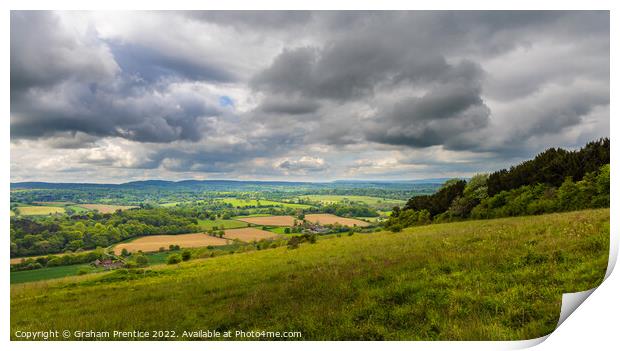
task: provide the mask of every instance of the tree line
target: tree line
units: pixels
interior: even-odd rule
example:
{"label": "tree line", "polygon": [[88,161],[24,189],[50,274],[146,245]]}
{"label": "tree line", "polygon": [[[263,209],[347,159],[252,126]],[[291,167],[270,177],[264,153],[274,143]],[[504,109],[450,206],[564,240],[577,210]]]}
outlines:
{"label": "tree line", "polygon": [[99,247],[105,247],[132,237],[161,234],[177,234],[197,232],[201,231],[196,218],[183,216],[160,208],[139,209],[120,211],[110,214],[88,213],[83,215],[63,216],[56,216],[40,218],[17,217],[11,219],[10,233],[11,243],[10,251],[11,257],[41,255],[86,249],[93,249]]}
{"label": "tree line", "polygon": [[473,218],[475,219],[537,214],[593,208],[610,207],[610,142],[607,137],[590,143],[577,151],[569,151],[559,148],[552,148],[521,164],[489,174],[479,174],[472,177],[469,181],[454,179],[447,181],[435,194],[412,197],[403,208],[394,208],[391,216],[386,223],[386,227],[396,231],[408,226]]}

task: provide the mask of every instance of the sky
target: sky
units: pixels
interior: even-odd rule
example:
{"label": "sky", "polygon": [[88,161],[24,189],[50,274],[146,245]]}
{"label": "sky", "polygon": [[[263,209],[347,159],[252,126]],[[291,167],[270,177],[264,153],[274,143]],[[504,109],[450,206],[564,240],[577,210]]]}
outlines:
{"label": "sky", "polygon": [[218,11],[142,12],[50,12],[12,11],[10,35],[11,85],[11,181],[91,182],[114,183],[150,179],[214,179],[324,181],[343,179],[402,180],[447,177],[463,177],[504,168],[530,158],[550,147],[578,148],[595,139],[610,136],[610,45],[608,12],[397,11],[367,12]]}

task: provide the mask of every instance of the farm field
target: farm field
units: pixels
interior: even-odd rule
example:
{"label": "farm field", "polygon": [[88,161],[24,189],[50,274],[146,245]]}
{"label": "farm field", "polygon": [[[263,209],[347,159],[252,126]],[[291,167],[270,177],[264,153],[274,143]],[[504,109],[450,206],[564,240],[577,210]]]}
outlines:
{"label": "farm field", "polygon": [[224,231],[224,237],[228,239],[237,239],[245,242],[258,241],[275,237],[278,236],[271,232],[255,228],[240,228],[238,229],[229,229]]}
{"label": "farm field", "polygon": [[102,269],[97,269],[87,264],[77,264],[75,265],[61,266],[22,271],[10,271],[10,283],[15,284],[61,278],[77,275],[79,270],[83,268],[87,268],[92,272],[102,271]]}
{"label": "farm field", "polygon": [[178,330],[211,329],[301,331],[301,340],[514,340],[540,337],[554,331],[559,316],[562,293],[587,290],[601,283],[607,267],[609,240],[609,209],[534,216],[430,225],[405,229],[399,233],[356,234],[302,245],[297,249],[278,248],[192,261],[171,267],[162,267],[135,274],[125,270],[52,282],[44,284],[15,284],[11,286],[11,336],[18,330],[46,330],[52,328],[75,330]]}
{"label": "farm field", "polygon": [[303,195],[298,198],[308,200],[313,202],[330,203],[335,203],[347,201],[354,202],[361,202],[370,205],[383,205],[390,206],[402,205],[406,203],[406,201],[397,199],[391,199],[376,197],[369,196],[347,195]]}
{"label": "farm field", "polygon": [[72,202],[60,201],[39,201],[37,202],[33,202],[34,204],[38,205],[49,206],[47,205],[56,206],[61,206],[73,204]]}
{"label": "farm field", "polygon": [[166,250],[171,245],[178,245],[182,248],[187,248],[209,246],[225,245],[228,243],[226,239],[219,238],[210,236],[204,233],[193,233],[191,234],[165,235],[153,235],[140,237],[132,241],[119,244],[114,247],[115,254],[120,254],[124,248],[129,252],[135,252],[140,250],[144,252],[152,252],[157,251],[163,246]]}
{"label": "farm field", "polygon": [[286,234],[285,231],[287,227],[272,227],[266,226],[265,229],[273,233],[278,234]]}
{"label": "farm field", "polygon": [[134,208],[138,208],[135,206],[123,206],[119,205],[97,204],[80,204],[76,206],[78,206],[90,210],[96,210],[101,213],[112,213],[119,209],[121,210],[125,210]]}
{"label": "farm field", "polygon": [[67,208],[71,210],[76,213],[81,213],[88,212],[89,210],[83,207],[81,207],[77,205],[70,205],[65,208]]}
{"label": "farm field", "polygon": [[235,207],[248,207],[271,206],[279,206],[293,208],[298,208],[303,209],[313,207],[305,204],[298,204],[274,201],[261,199],[262,200],[252,199],[226,198],[219,198],[218,200],[231,205]]}
{"label": "farm field", "polygon": [[351,218],[345,218],[333,215],[334,214],[305,214],[305,220],[312,223],[318,223],[322,225],[335,224],[337,223],[346,226],[351,226],[365,227],[371,225],[367,222]]}
{"label": "farm field", "polygon": [[[10,280],[11,284],[16,284],[28,282],[41,281],[62,278],[79,275],[78,272],[84,267],[88,269],[93,273],[105,272],[105,269],[92,267],[89,263],[70,265],[43,268],[34,270],[16,271],[12,271],[10,274]],[[148,259],[149,266],[150,265],[164,264],[169,255],[173,254],[173,252],[168,251],[164,252],[145,253],[145,255]]]}
{"label": "farm field", "polygon": [[376,223],[380,223],[385,220],[387,219],[383,217],[355,217],[355,219],[361,220],[372,224]]}
{"label": "farm field", "polygon": [[247,223],[242,221],[232,219],[224,220],[226,219],[207,220],[198,220],[199,225],[206,230],[210,230],[214,227],[218,227],[219,230],[222,226],[226,229],[238,228],[247,227]]}
{"label": "farm field", "polygon": [[27,216],[41,216],[66,213],[64,207],[48,206],[24,206],[22,207],[18,207],[20,215]]}
{"label": "farm field", "polygon": [[274,226],[294,226],[296,219],[291,216],[258,216],[254,217],[241,217],[237,218],[238,220],[249,223],[257,225]]}

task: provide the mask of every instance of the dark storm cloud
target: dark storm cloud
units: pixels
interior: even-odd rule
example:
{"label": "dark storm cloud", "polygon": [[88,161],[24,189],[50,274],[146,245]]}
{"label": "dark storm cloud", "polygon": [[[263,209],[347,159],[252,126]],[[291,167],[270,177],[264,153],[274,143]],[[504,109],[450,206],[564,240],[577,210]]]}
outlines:
{"label": "dark storm cloud", "polygon": [[480,90],[479,86],[453,85],[441,85],[419,98],[414,97],[401,101],[366,127],[366,134],[369,140],[380,143],[418,147],[426,147],[435,145],[450,144],[451,140],[458,139],[462,133],[483,128],[488,124],[490,111],[480,97]]}
{"label": "dark storm cloud", "polygon": [[[136,12],[113,18],[77,13],[12,11],[11,16],[11,137],[16,149],[36,142],[51,148],[84,151],[78,162],[106,167],[125,167],[146,170],[164,169],[173,172],[224,172],[228,174],[317,174],[344,167],[329,156],[348,151],[352,160],[364,153],[391,157],[388,153],[417,153],[421,148],[474,153],[467,165],[481,165],[492,153],[494,162],[529,157],[551,142],[555,146],[576,145],[577,140],[609,136],[609,125],[604,121],[609,108],[609,12],[599,11],[416,11],[322,11],[314,12],[282,11]],[[399,170],[396,163],[379,162],[368,167],[393,175]],[[439,165],[425,160],[430,169],[447,167],[458,173],[470,169],[447,161]],[[116,146],[121,145],[126,154],[119,155]]]}
{"label": "dark storm cloud", "polygon": [[10,51],[11,59],[11,93],[14,95],[30,88],[49,88],[60,82],[70,79],[92,82],[104,80],[114,75],[117,70],[116,63],[106,48],[98,43],[94,36],[80,38],[62,29],[58,19],[54,14],[44,11],[11,11]]}
{"label": "dark storm cloud", "polygon": [[126,96],[118,94],[117,87],[91,89],[86,85],[68,81],[53,92],[39,91],[31,91],[18,95],[12,105],[12,117],[11,130],[12,138],[17,139],[23,138],[52,137],[59,133],[68,132],[81,132],[100,137],[117,136],[136,141],[147,142],[169,142],[177,140],[200,140],[203,132],[200,128],[200,120],[206,117],[219,115],[220,111],[206,102],[203,96],[192,91],[158,90],[139,90],[139,94]]}
{"label": "dark storm cloud", "polygon": [[177,140],[199,141],[203,135],[200,124],[200,118],[219,115],[220,111],[216,102],[209,102],[202,93],[178,90],[173,84],[185,80],[230,81],[234,76],[222,69],[211,68],[206,64],[200,65],[162,54],[157,50],[136,46],[115,44],[111,46],[97,38],[96,33],[91,33],[85,38],[78,37],[62,26],[58,17],[50,12],[15,12],[11,13],[11,138],[16,139],[24,138],[55,137],[60,133],[80,132],[99,137],[118,136],[131,140],[146,142],[169,142]]}
{"label": "dark storm cloud", "polygon": [[310,113],[317,111],[321,107],[319,103],[313,100],[305,99],[292,99],[280,97],[272,97],[264,102],[259,106],[260,110],[266,113],[270,113],[294,115],[298,115]]}

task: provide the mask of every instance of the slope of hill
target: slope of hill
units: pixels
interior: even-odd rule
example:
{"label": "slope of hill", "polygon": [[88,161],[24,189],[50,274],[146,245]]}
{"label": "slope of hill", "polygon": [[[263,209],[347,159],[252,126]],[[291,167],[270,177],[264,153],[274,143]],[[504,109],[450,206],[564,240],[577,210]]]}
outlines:
{"label": "slope of hill", "polygon": [[11,286],[11,336],[18,330],[174,330],[176,337],[183,339],[183,331],[214,330],[223,331],[232,330],[299,331],[303,340],[366,340],[379,339],[402,340],[507,340],[535,338],[552,332],[558,320],[562,293],[591,289],[602,281],[607,265],[609,242],[609,209],[602,209],[536,216],[430,225],[406,229],[399,233],[356,234],[302,245],[297,249],[278,248],[193,261],[175,266],[162,266],[146,271],[121,270],[106,274]]}

